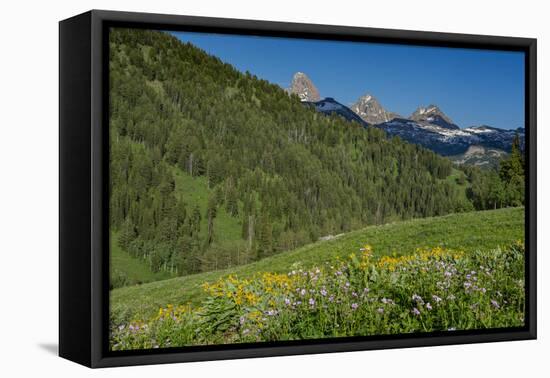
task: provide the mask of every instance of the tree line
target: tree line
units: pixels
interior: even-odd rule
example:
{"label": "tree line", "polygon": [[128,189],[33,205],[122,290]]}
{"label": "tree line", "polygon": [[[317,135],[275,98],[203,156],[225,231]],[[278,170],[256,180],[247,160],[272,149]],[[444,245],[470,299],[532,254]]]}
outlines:
{"label": "tree line", "polygon": [[525,157],[521,147],[520,139],[517,134],[513,140],[511,153],[508,157],[500,161],[497,169],[483,169],[473,166],[464,166],[463,169],[470,183],[467,193],[475,208],[481,210],[524,205],[525,199]]}

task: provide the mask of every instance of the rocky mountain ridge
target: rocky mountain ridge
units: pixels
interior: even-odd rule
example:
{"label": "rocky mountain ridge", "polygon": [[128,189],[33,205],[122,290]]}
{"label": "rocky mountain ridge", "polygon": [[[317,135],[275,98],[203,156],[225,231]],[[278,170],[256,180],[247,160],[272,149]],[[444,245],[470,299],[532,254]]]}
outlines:
{"label": "rocky mountain ridge", "polygon": [[477,165],[492,164],[496,158],[506,155],[511,149],[513,139],[517,134],[523,144],[525,136],[524,128],[508,129],[502,129],[484,125],[461,128],[436,105],[420,106],[407,118],[385,109],[373,95],[369,94],[362,96],[349,108],[330,97],[321,100],[317,89],[311,80],[303,73],[299,72],[294,75],[291,87],[289,91],[298,95],[305,105],[314,107],[318,111],[325,114],[335,114],[360,124],[365,127],[376,127],[384,130],[389,136],[397,136],[408,142],[420,145],[444,156],[452,157],[456,163],[471,163]]}
{"label": "rocky mountain ridge", "polygon": [[317,88],[308,76],[302,72],[296,72],[293,77],[292,81],[289,88],[287,89],[289,93],[295,94],[299,97],[301,101],[306,102],[315,102],[321,100],[319,92]]}

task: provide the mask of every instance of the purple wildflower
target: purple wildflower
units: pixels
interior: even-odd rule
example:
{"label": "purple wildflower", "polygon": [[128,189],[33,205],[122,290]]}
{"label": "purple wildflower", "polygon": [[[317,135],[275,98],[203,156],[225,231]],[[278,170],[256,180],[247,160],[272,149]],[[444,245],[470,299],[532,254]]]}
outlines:
{"label": "purple wildflower", "polygon": [[496,309],[500,308],[500,306],[496,300],[491,300],[491,304],[496,308],[498,308]]}
{"label": "purple wildflower", "polygon": [[243,325],[245,321],[245,317],[243,316],[241,316],[239,320],[241,326],[242,325]]}
{"label": "purple wildflower", "polygon": [[426,308],[429,310],[432,310],[432,307],[430,303],[429,302],[426,304]]}
{"label": "purple wildflower", "polygon": [[437,303],[441,302],[442,301],[442,297],[441,299],[440,297],[436,295],[432,295],[433,300]]}
{"label": "purple wildflower", "polygon": [[305,289],[301,289],[300,293],[303,297],[306,293],[306,290]]}
{"label": "purple wildflower", "polygon": [[326,292],[325,288],[323,288],[320,290],[320,294],[323,296],[326,296],[327,294],[327,290]]}
{"label": "purple wildflower", "polygon": [[412,309],[412,312],[415,316],[419,316],[420,314],[420,312],[416,307]]}
{"label": "purple wildflower", "polygon": [[378,313],[383,314],[384,313],[384,309],[382,308],[378,308],[377,311]]}
{"label": "purple wildflower", "polygon": [[284,302],[286,306],[290,305],[291,301],[289,300],[291,299],[285,298]]}
{"label": "purple wildflower", "polygon": [[311,305],[313,307],[315,304],[315,300],[312,298],[310,298],[309,301],[309,305]]}
{"label": "purple wildflower", "polygon": [[352,303],[351,306],[352,309],[355,310],[358,308],[358,304],[356,303]]}

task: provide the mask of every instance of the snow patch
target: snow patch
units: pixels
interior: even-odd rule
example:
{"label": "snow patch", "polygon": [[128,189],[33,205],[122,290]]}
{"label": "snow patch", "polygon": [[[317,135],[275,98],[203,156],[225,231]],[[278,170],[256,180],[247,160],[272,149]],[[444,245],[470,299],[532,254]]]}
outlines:
{"label": "snow patch", "polygon": [[321,102],[316,104],[317,108],[318,108],[324,111],[333,111],[337,110],[342,109],[342,106],[339,104],[331,102],[323,101]]}

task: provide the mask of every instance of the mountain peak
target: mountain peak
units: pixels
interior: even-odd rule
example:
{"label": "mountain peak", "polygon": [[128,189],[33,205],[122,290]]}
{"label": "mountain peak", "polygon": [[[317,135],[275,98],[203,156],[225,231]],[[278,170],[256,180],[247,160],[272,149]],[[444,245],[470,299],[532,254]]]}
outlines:
{"label": "mountain peak", "polygon": [[298,95],[301,101],[314,102],[319,101],[320,99],[319,91],[308,76],[302,72],[296,72],[293,76],[291,84],[288,90],[291,93]]}
{"label": "mountain peak", "polygon": [[367,93],[359,98],[357,102],[352,105],[351,109],[357,114],[365,121],[370,124],[378,124],[389,121],[394,118],[399,117],[397,114],[390,112],[386,111],[379,102],[373,95]]}
{"label": "mountain peak", "polygon": [[437,105],[431,104],[425,107],[423,106],[418,107],[415,111],[411,116],[410,119],[419,122],[419,121],[424,122],[430,123],[444,128],[451,129],[457,129],[459,128]]}
{"label": "mountain peak", "polygon": [[364,102],[378,102],[376,98],[373,95],[369,94],[364,94],[366,95],[361,96],[359,100],[359,101]]}

